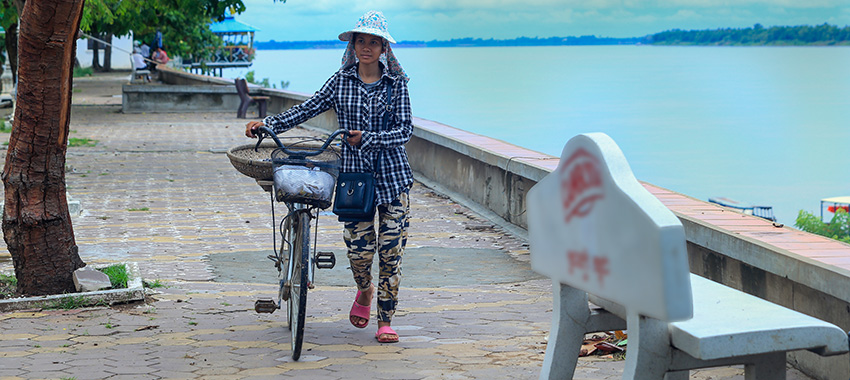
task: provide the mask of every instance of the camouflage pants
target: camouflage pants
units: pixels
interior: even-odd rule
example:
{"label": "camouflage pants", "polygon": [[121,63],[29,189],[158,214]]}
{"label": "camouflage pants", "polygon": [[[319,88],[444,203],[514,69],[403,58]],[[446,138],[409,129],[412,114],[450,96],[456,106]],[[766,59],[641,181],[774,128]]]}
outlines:
{"label": "camouflage pants", "polygon": [[401,277],[401,262],[407,239],[407,235],[409,207],[409,194],[405,191],[389,204],[382,204],[377,206],[378,221],[376,234],[374,222],[345,222],[344,227],[344,240],[348,249],[348,255],[355,282],[361,291],[369,290],[372,280],[371,269],[376,248],[379,255],[379,280],[377,286],[377,315],[379,321],[390,322],[397,306],[399,285]]}

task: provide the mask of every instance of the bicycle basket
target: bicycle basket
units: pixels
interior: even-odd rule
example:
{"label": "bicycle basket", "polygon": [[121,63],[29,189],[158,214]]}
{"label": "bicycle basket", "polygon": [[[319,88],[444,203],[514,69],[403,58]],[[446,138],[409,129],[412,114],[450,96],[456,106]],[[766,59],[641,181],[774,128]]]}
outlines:
{"label": "bicycle basket", "polygon": [[[336,179],[339,173],[340,157],[339,152],[331,148],[316,156],[307,157],[289,156],[279,150],[274,151],[271,155],[275,167],[273,175],[275,196],[278,201],[308,204],[324,209],[331,205]],[[286,148],[297,153],[300,150],[310,151],[316,148],[315,146],[306,146],[302,147],[291,145]]]}
{"label": "bicycle basket", "polygon": [[270,158],[271,153],[276,147],[273,141],[269,141],[262,143],[257,152],[254,151],[255,144],[247,144],[235,146],[229,149],[226,154],[234,168],[239,172],[254,179],[259,179],[263,180],[272,178],[274,168]]}
{"label": "bicycle basket", "polygon": [[[317,168],[333,176],[334,180],[338,177],[340,162],[340,153],[337,147],[330,146],[319,155],[307,157],[299,157],[297,155],[287,155],[284,151],[277,149],[270,154],[275,167],[283,165],[298,166],[303,166],[311,169]],[[297,153],[301,151],[310,152],[317,150],[318,146],[310,144],[301,145],[299,144],[293,144],[286,147],[289,151]]]}
{"label": "bicycle basket", "polygon": [[290,165],[283,165],[275,168],[274,173],[274,190],[277,201],[309,204],[324,209],[331,205],[335,182],[335,178],[330,174],[317,168],[308,168],[304,166]]}

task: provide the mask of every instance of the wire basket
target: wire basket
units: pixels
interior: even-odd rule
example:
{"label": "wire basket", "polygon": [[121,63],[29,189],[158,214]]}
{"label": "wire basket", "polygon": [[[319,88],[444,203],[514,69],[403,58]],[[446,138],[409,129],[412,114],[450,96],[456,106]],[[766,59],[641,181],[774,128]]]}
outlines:
{"label": "wire basket", "polygon": [[335,184],[335,178],[328,173],[317,168],[310,169],[304,166],[292,165],[277,166],[274,172],[274,184],[273,188],[276,200],[280,202],[298,203],[311,205],[324,209],[331,205]]}
{"label": "wire basket", "polygon": [[[329,147],[319,155],[307,157],[300,157],[296,155],[290,155],[280,150],[274,150],[271,154],[271,161],[275,167],[284,165],[291,166],[304,166],[310,169],[316,168],[333,176],[334,180],[338,177],[340,162],[340,153],[337,147]],[[321,145],[304,144],[300,145],[287,145],[287,149],[294,152],[309,152],[318,149]]]}
{"label": "wire basket", "polygon": [[274,165],[274,193],[277,201],[307,204],[324,209],[329,207],[332,203],[332,199],[335,183],[339,173],[340,157],[339,151],[332,149],[328,149],[315,156],[306,157],[296,154],[301,151],[307,152],[317,149],[315,145],[287,145],[287,149],[296,153],[290,155],[280,150],[272,151],[271,158]]}

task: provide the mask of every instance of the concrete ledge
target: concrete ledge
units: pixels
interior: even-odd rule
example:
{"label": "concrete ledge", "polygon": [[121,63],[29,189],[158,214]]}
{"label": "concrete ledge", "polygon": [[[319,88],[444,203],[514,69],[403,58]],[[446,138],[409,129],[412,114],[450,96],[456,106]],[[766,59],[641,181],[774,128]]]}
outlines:
{"label": "concrete ledge", "polygon": [[[850,301],[850,271],[806,257],[785,249],[779,248],[749,237],[737,235],[730,231],[725,230],[704,221],[681,214],[677,214],[685,229],[687,238],[689,243],[714,252],[718,252],[729,258],[754,267],[791,281],[814,289],[818,289],[826,294],[843,300]],[[842,329],[850,330],[850,319],[848,322]],[[710,269],[706,268],[706,277],[714,277],[709,274]]]}
{"label": "concrete ledge", "polygon": [[181,85],[137,84],[124,84],[122,91],[122,111],[126,113],[161,112],[161,113],[194,112],[233,110],[235,112],[240,104],[240,99],[234,86],[203,86]]}
{"label": "concrete ledge", "polygon": [[129,278],[127,288],[65,294],[0,300],[0,312],[6,312],[20,310],[48,308],[53,304],[72,298],[79,298],[81,306],[90,306],[102,304],[114,305],[113,304],[144,300],[145,294],[143,283],[137,263],[131,262],[124,264],[128,270]]}

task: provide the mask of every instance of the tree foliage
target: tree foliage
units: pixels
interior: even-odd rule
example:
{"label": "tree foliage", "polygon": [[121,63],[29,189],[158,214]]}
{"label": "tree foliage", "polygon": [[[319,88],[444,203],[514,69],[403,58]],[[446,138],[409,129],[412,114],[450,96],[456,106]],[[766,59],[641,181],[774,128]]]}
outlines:
{"label": "tree foliage", "polygon": [[[212,53],[223,42],[209,30],[209,23],[214,20],[222,21],[228,11],[232,14],[239,14],[246,9],[242,0],[87,0],[81,27],[84,32],[97,34],[110,33],[115,36],[126,36],[133,33],[135,39],[152,45],[156,32],[161,31],[164,48],[173,56],[204,58]],[[282,3],[286,0],[274,0]]]}
{"label": "tree foliage", "polygon": [[829,223],[825,223],[817,216],[806,211],[800,210],[795,223],[796,227],[804,231],[827,237],[847,243],[850,243],[850,214],[846,211],[842,209],[838,209]]}
{"label": "tree foliage", "polygon": [[800,26],[777,26],[766,28],[759,23],[750,28],[731,28],[711,30],[695,30],[685,31],[676,29],[651,35],[646,38],[647,43],[667,45],[850,45],[850,25],[842,28],[825,23],[815,26],[804,25]]}

